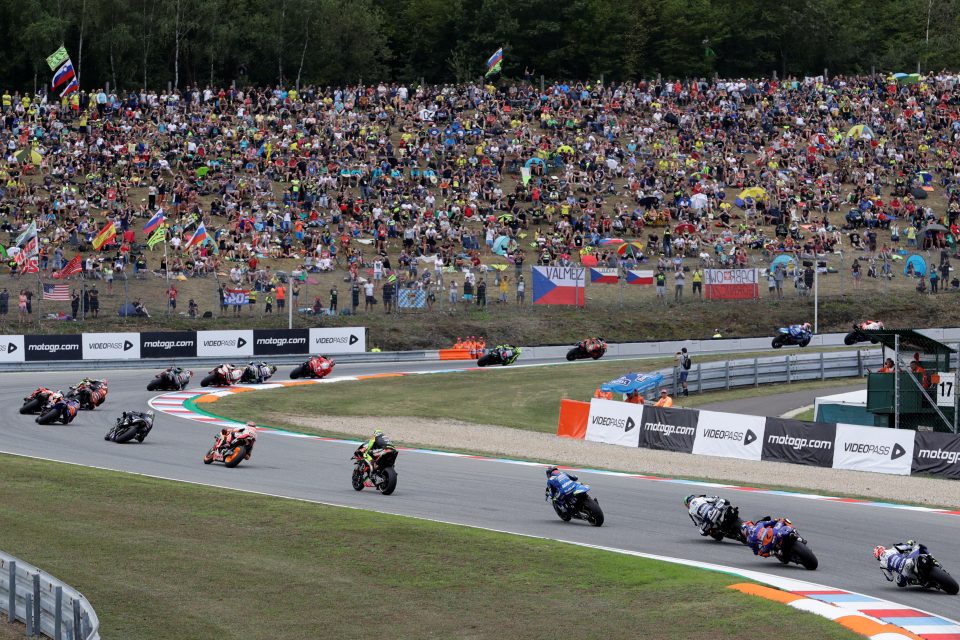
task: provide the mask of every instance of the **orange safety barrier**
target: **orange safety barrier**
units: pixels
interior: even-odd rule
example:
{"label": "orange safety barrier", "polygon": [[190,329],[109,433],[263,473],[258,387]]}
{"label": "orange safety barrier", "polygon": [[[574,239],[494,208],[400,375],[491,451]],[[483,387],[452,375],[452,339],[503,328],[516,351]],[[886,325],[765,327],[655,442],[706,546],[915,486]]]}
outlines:
{"label": "orange safety barrier", "polygon": [[441,349],[439,352],[439,360],[471,360],[475,359],[470,350],[466,349]]}
{"label": "orange safety barrier", "polygon": [[566,399],[562,399],[561,404],[557,430],[557,436],[575,439],[585,439],[590,408],[590,403]]}

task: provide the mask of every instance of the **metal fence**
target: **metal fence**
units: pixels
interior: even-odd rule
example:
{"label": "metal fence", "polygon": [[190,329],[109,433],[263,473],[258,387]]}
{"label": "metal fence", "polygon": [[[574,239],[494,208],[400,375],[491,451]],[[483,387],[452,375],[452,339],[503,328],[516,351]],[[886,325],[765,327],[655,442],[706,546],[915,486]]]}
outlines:
{"label": "metal fence", "polygon": [[90,602],[76,590],[32,565],[0,551],[0,611],[6,613],[10,622],[17,620],[25,623],[27,636],[44,636],[58,640],[99,640],[99,620]]}

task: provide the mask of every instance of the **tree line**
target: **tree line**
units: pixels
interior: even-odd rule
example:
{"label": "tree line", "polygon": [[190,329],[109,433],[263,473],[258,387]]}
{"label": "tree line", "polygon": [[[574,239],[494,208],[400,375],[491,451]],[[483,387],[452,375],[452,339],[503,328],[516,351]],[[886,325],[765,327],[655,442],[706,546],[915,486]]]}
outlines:
{"label": "tree line", "polygon": [[0,48],[0,80],[5,88],[26,90],[50,80],[45,58],[63,43],[70,53],[84,89],[109,84],[121,88],[238,84],[335,85],[364,81],[461,82],[481,77],[486,59],[500,46],[504,47],[503,77],[585,80],[629,80],[654,77],[746,77],[820,74],[825,67],[833,74],[877,71],[960,69],[960,0],[593,0],[0,0],[0,29],[6,44]]}

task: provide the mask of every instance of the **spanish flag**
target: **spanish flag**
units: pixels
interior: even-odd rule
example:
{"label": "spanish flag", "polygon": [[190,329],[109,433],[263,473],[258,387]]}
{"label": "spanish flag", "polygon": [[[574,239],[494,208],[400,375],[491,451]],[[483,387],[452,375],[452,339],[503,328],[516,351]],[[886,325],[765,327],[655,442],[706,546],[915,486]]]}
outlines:
{"label": "spanish flag", "polygon": [[95,250],[99,250],[116,236],[116,227],[112,221],[108,221],[104,228],[99,232],[92,242],[93,247]]}

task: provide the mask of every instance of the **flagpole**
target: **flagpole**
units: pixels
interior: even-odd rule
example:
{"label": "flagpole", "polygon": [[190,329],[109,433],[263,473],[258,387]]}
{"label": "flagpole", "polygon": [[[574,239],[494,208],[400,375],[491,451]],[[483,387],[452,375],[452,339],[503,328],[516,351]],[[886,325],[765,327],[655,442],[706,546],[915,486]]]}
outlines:
{"label": "flagpole", "polygon": [[37,274],[38,292],[36,308],[37,316],[36,315],[38,328],[41,326],[41,303],[43,292],[43,288],[39,270],[38,267]]}
{"label": "flagpole", "polygon": [[167,289],[166,294],[168,298],[167,301],[167,316],[170,312],[169,291],[170,287],[169,272],[170,274],[170,265],[168,260],[167,245],[167,236],[164,230],[164,262],[166,266],[165,271],[165,278]]}

